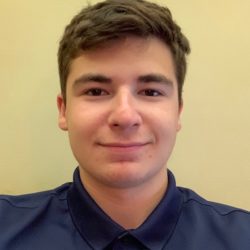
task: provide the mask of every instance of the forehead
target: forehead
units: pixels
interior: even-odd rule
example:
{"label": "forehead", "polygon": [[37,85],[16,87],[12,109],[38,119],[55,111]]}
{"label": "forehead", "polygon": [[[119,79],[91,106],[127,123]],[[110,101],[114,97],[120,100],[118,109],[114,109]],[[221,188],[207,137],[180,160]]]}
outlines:
{"label": "forehead", "polygon": [[155,73],[165,74],[169,78],[173,78],[173,83],[175,80],[175,72],[172,53],[168,46],[159,39],[154,37],[142,38],[131,36],[106,42],[97,48],[91,49],[83,52],[71,62],[69,71],[68,80],[69,83],[81,74],[90,73],[97,73],[107,75],[110,77],[121,76],[127,77],[140,74]]}

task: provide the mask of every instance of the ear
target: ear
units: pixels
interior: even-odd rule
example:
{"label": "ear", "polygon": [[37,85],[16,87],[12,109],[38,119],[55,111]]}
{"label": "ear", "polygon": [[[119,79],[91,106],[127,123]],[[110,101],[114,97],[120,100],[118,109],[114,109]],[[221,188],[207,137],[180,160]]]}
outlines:
{"label": "ear", "polygon": [[183,100],[181,100],[181,102],[179,104],[178,116],[177,127],[177,132],[179,132],[180,131],[182,126],[181,123],[181,115],[183,108]]}
{"label": "ear", "polygon": [[60,128],[65,131],[69,130],[68,129],[66,115],[66,105],[62,96],[62,94],[59,94],[57,97],[57,105],[59,113],[58,118],[58,124],[59,128]]}

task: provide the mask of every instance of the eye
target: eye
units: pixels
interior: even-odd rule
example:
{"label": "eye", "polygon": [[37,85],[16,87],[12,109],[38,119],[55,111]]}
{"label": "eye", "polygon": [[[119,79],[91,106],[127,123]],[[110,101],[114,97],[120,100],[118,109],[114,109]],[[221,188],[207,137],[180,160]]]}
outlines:
{"label": "eye", "polygon": [[146,89],[140,92],[142,95],[149,96],[161,96],[162,95],[159,91],[152,89]]}
{"label": "eye", "polygon": [[105,90],[98,88],[91,88],[93,89],[89,89],[83,93],[86,95],[93,96],[99,96],[108,95],[108,92]]}

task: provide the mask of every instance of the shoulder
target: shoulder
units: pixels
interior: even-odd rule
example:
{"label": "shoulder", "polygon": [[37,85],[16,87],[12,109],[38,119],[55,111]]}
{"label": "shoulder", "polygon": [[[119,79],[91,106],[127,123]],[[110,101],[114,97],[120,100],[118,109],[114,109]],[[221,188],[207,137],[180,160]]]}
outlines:
{"label": "shoulder", "polygon": [[178,188],[182,195],[183,199],[183,207],[189,209],[187,208],[196,209],[200,209],[205,212],[206,211],[210,213],[212,216],[212,214],[223,217],[232,216],[235,214],[237,214],[250,219],[250,212],[243,209],[238,208],[223,204],[209,201],[205,199],[190,189],[180,187]]}
{"label": "shoulder", "polygon": [[30,194],[14,196],[8,195],[0,195],[0,249],[56,249],[71,249],[70,247],[72,243],[71,240],[72,234],[75,230],[73,226],[69,212],[67,200],[68,190],[72,186],[68,183],[52,190]]}
{"label": "shoulder", "polygon": [[66,199],[68,189],[70,185],[70,183],[66,183],[56,188],[51,190],[34,193],[21,195],[0,195],[0,212],[1,214],[1,209],[5,208],[18,210],[27,209],[32,209],[37,208],[52,200],[60,201],[61,200],[62,201]]}
{"label": "shoulder", "polygon": [[59,212],[67,209],[67,204],[66,200],[67,196],[67,192],[70,185],[69,184],[65,184],[61,186],[52,190],[45,191],[36,193],[21,195],[0,195],[0,232],[3,227],[4,229],[14,227],[21,224],[24,225],[30,224],[30,223],[43,215],[43,217],[48,219],[51,217],[52,211],[57,211]]}
{"label": "shoulder", "polygon": [[191,249],[229,249],[227,248],[220,248],[220,246],[230,246],[230,249],[249,249],[250,241],[250,212],[245,210],[222,204],[214,202],[208,201],[191,190],[184,188],[178,188],[182,197],[182,207],[180,213],[179,220],[176,227],[175,236],[180,235],[187,240],[190,244]]}

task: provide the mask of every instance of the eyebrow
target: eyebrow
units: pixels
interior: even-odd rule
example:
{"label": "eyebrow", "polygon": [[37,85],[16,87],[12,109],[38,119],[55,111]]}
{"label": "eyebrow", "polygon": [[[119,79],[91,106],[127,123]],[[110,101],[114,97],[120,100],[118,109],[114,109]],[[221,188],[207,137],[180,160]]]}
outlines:
{"label": "eyebrow", "polygon": [[105,76],[101,74],[97,74],[89,73],[90,74],[85,74],[76,79],[73,84],[76,86],[77,85],[86,83],[91,82],[106,83],[110,83],[108,84],[112,83],[112,79]]}
{"label": "eyebrow", "polygon": [[[101,74],[89,73],[88,74],[84,74],[75,80],[73,84],[75,86],[86,83],[91,82],[95,82],[99,83],[110,84],[113,82],[112,79],[106,76]],[[151,74],[142,75],[137,78],[137,82],[142,83],[148,83],[152,82],[161,83],[171,86],[173,86],[173,81],[161,74],[155,73],[149,73]]]}
{"label": "eyebrow", "polygon": [[139,76],[138,81],[144,83],[148,83],[153,82],[166,84],[171,86],[172,84],[173,86],[173,81],[168,78],[165,76],[161,74],[158,74],[152,73],[150,74]]}

